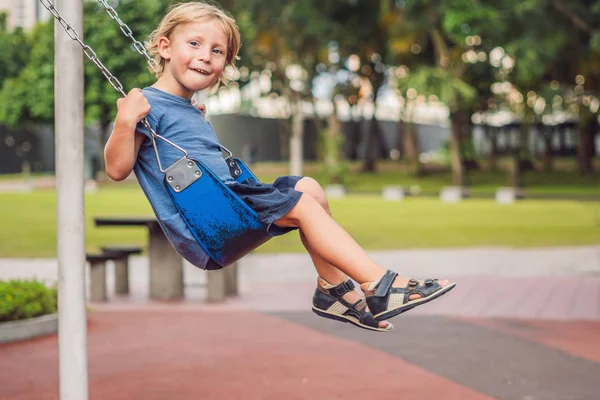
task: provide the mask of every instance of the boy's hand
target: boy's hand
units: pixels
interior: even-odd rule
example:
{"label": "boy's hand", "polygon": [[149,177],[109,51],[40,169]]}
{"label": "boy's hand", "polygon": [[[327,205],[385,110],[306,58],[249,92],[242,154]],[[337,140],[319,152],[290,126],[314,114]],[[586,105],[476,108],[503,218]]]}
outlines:
{"label": "boy's hand", "polygon": [[151,107],[148,101],[139,88],[135,88],[130,90],[126,97],[117,100],[117,107],[118,109],[117,118],[124,122],[134,125],[144,118],[150,111]]}
{"label": "boy's hand", "polygon": [[197,104],[195,100],[195,99],[192,98],[191,101],[192,105],[194,106],[204,114],[202,115],[206,115],[206,105],[202,103],[201,104]]}

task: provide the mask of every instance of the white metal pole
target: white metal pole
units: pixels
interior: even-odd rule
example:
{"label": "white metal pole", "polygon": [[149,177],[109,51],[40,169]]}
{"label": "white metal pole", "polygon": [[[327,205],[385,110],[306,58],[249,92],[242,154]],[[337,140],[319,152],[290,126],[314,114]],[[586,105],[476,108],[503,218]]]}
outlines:
{"label": "white metal pole", "polygon": [[[57,247],[59,270],[59,370],[60,400],[88,400],[87,346],[87,336],[85,298],[84,198],[83,126],[83,53],[79,44],[68,36],[61,25],[55,21],[55,126],[56,150],[57,227]],[[61,14],[78,33],[83,33],[83,0],[59,0],[54,3]]]}

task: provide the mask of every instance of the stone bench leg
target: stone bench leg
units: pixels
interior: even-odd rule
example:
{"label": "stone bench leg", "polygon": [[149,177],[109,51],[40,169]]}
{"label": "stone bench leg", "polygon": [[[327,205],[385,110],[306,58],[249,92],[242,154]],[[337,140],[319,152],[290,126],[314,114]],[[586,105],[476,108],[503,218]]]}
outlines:
{"label": "stone bench leg", "polygon": [[225,268],[224,267],[225,273],[225,292],[227,296],[238,296],[238,270],[237,263],[233,263],[233,264]]}
{"label": "stone bench leg", "polygon": [[224,301],[226,297],[225,274],[225,269],[213,270],[207,271],[207,300],[210,302],[220,302]]}
{"label": "stone bench leg", "polygon": [[114,260],[114,264],[115,284],[115,293],[121,295],[129,294],[129,287],[128,264],[128,258],[123,258]]}
{"label": "stone bench leg", "polygon": [[181,256],[175,251],[158,225],[150,229],[149,248],[150,270],[150,298],[157,300],[179,300],[184,297],[183,282],[183,261]]}
{"label": "stone bench leg", "polygon": [[227,296],[238,296],[238,276],[237,263],[232,263],[234,264],[218,270],[213,270],[207,271],[207,298],[209,302],[221,302],[225,300]]}
{"label": "stone bench leg", "polygon": [[94,261],[90,263],[90,300],[94,302],[102,302],[107,301],[106,269],[105,261]]}

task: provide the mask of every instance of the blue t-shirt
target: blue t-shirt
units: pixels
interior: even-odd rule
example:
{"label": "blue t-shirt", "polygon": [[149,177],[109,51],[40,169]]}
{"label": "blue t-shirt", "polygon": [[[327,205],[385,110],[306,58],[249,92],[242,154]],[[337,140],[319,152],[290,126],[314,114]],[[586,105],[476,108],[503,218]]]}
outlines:
{"label": "blue t-shirt", "polygon": [[[152,87],[147,87],[142,91],[150,104],[151,110],[147,117],[149,124],[156,133],[186,150],[191,158],[200,160],[224,182],[233,181],[226,163],[222,156],[220,145],[212,127],[206,120],[202,112],[192,105],[190,99],[177,96]],[[147,136],[141,147],[133,170],[141,187],[149,201],[164,233],[177,252],[196,267],[206,268],[209,257],[195,239],[178,212],[164,184],[164,174],[159,169],[149,132],[140,122],[137,127],[137,131]],[[182,157],[183,153],[160,139],[156,139],[158,150],[163,170]]]}

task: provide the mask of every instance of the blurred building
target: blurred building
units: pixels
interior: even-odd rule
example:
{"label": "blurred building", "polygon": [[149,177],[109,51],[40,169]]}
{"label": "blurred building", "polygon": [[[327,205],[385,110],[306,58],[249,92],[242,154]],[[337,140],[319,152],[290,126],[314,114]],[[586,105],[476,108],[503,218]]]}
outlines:
{"label": "blurred building", "polygon": [[29,29],[33,27],[36,22],[48,19],[51,15],[42,5],[38,0],[0,0],[0,12],[6,12],[8,15],[8,24],[9,28],[20,27],[24,29]]}

